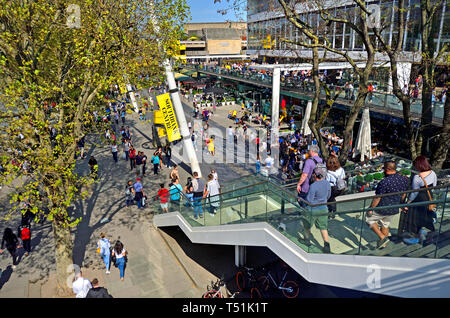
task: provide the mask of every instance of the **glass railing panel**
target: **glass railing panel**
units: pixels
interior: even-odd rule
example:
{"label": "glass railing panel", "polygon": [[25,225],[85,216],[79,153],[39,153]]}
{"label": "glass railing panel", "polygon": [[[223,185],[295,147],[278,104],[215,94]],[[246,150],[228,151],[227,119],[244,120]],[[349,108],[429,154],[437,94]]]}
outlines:
{"label": "glass railing panel", "polygon": [[364,237],[364,228],[366,224],[364,222],[364,211],[370,206],[371,200],[362,199],[349,202],[339,202],[339,196],[335,204],[331,204],[329,208],[330,212],[330,217],[328,221],[328,227],[331,252],[335,254],[347,254],[351,255],[358,254],[363,247],[363,250],[368,243],[367,237]]}
{"label": "glass railing panel", "polygon": [[436,190],[433,192],[435,199],[443,201],[437,205],[436,216],[436,223],[434,224],[437,234],[434,238],[430,233],[427,237],[430,241],[436,245],[435,255],[427,255],[436,258],[450,258],[450,194],[447,187],[438,192]]}
{"label": "glass railing panel", "polygon": [[237,224],[242,223],[243,215],[241,212],[241,208],[243,199],[242,197],[235,197],[226,199],[221,198],[219,209],[218,215],[219,213],[219,220],[221,225],[233,224]]}
{"label": "glass railing panel", "polygon": [[241,205],[242,209],[241,211],[243,216],[242,222],[245,223],[262,222],[266,222],[267,207],[272,205],[267,199],[266,193],[263,191],[254,193],[247,196],[243,197]]}

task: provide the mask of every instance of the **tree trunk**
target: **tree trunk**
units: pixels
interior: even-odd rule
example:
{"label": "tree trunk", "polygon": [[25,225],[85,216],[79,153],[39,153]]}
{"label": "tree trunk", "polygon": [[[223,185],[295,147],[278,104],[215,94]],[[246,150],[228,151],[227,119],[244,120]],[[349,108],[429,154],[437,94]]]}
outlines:
{"label": "tree trunk", "polygon": [[[320,92],[321,88],[319,76],[319,55],[318,48],[314,46],[313,51],[312,72],[315,89],[314,96],[312,103],[311,112],[308,124],[310,128],[318,143],[322,156],[326,160],[328,157],[328,151],[325,143],[320,133],[321,124],[324,123],[317,122],[317,114],[318,106],[320,98]],[[318,39],[315,39],[315,44],[318,44]]]}
{"label": "tree trunk", "polygon": [[72,271],[73,267],[72,249],[73,245],[70,231],[70,227],[67,226],[66,222],[59,220],[55,217],[53,221],[53,231],[55,239],[55,258],[56,268],[57,290],[57,295],[62,297],[67,296],[72,296],[73,294],[71,287],[71,281],[70,277],[73,276]]}
{"label": "tree trunk", "polygon": [[449,99],[447,96],[444,107],[444,111],[443,126],[438,139],[433,150],[431,158],[431,163],[434,168],[442,168],[448,154],[448,150],[450,147],[450,104]]}

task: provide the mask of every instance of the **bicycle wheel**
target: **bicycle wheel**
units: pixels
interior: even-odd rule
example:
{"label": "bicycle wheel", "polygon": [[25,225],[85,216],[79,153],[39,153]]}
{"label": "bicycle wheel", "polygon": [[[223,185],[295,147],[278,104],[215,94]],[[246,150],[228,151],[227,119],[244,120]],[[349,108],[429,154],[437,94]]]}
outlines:
{"label": "bicycle wheel", "polygon": [[243,291],[246,287],[246,279],[245,275],[242,271],[238,271],[236,275],[236,284],[239,291]]}
{"label": "bicycle wheel", "polygon": [[209,291],[205,292],[202,296],[202,298],[222,298],[221,294],[214,290]]}
{"label": "bicycle wheel", "polygon": [[299,287],[297,283],[293,281],[286,281],[288,282],[284,283],[282,287],[285,288],[291,288],[292,290],[293,291],[283,290],[282,291],[283,295],[288,298],[295,298],[298,296],[299,292]]}
{"label": "bicycle wheel", "polygon": [[262,276],[258,278],[257,283],[258,288],[265,292],[269,289],[270,281],[269,283],[269,278],[266,276]]}
{"label": "bicycle wheel", "polygon": [[258,288],[254,287],[252,289],[251,287],[250,294],[250,298],[256,299],[260,299],[263,298],[261,294],[261,293]]}

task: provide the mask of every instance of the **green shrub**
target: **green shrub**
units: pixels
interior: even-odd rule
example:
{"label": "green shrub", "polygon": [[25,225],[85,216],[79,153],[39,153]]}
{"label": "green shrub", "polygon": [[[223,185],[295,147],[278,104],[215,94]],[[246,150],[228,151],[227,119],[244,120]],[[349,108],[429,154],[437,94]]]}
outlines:
{"label": "green shrub", "polygon": [[378,172],[374,174],[374,179],[377,180],[382,180],[383,178],[383,174],[379,172]]}
{"label": "green shrub", "polygon": [[411,175],[411,171],[407,169],[401,169],[401,172],[400,173],[405,176],[409,176]]}
{"label": "green shrub", "polygon": [[356,175],[356,179],[358,183],[363,183],[364,181],[364,177],[362,175],[358,175],[357,177]]}
{"label": "green shrub", "polygon": [[364,179],[365,181],[370,183],[371,182],[374,180],[374,176],[370,174],[367,174]]}

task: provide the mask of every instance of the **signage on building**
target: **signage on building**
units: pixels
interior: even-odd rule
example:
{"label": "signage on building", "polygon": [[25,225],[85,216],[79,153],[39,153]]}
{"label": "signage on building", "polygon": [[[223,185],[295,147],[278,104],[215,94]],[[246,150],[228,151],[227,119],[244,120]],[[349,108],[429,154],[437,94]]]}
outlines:
{"label": "signage on building", "polygon": [[164,124],[166,129],[167,135],[169,142],[181,139],[180,130],[177,123],[175,113],[171,102],[170,95],[171,94],[168,93],[157,96],[157,101],[164,119]]}

